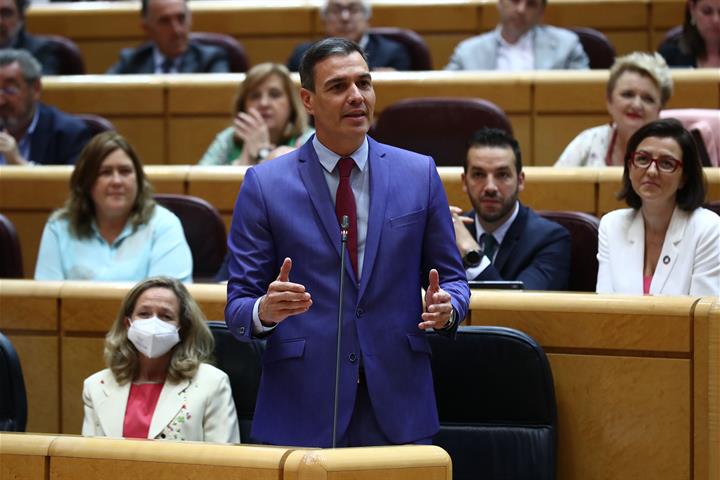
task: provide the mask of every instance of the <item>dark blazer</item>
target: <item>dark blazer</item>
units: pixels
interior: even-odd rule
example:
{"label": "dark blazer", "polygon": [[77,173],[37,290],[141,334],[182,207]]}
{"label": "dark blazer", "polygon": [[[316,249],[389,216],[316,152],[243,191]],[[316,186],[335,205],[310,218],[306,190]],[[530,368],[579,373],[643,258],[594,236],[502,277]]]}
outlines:
{"label": "dark blazer", "polygon": [[42,75],[59,75],[61,70],[61,63],[60,58],[56,50],[56,46],[44,38],[31,35],[22,29],[18,34],[11,48],[26,50],[31,53],[38,61],[42,65]]}
{"label": "dark blazer", "polygon": [[[368,34],[368,43],[365,49],[370,69],[390,67],[400,71],[410,70],[411,62],[410,56],[404,46],[393,40],[382,37],[382,35]],[[289,71],[298,71],[301,59],[304,53],[312,46],[313,42],[308,42],[297,46],[292,53],[287,63]]]}
{"label": "dark blazer", "polygon": [[[544,219],[532,210],[520,204],[518,215],[506,234],[495,258],[495,262],[485,269],[475,280],[521,280],[527,290],[567,290],[570,266],[571,239],[568,231],[557,223]],[[477,237],[474,221],[466,225],[475,238]],[[475,211],[465,215],[475,219]]]}
{"label": "dark blazer", "polygon": [[[217,46],[201,44],[191,40],[186,51],[182,56],[179,69],[180,73],[225,73],[230,71],[228,59],[224,50]],[[153,56],[153,42],[147,42],[136,48],[123,49],[120,54],[120,60],[107,71],[108,74],[150,74],[155,73],[155,66]]]}
{"label": "dark blazer", "polygon": [[680,45],[681,36],[667,39],[662,43],[658,49],[658,53],[662,55],[666,61],[669,67],[682,68],[697,67],[697,59],[690,54],[684,52]]}
{"label": "dark blazer", "polygon": [[54,165],[75,163],[80,152],[87,142],[91,139],[92,135],[84,121],[50,106],[38,103],[39,115],[38,122],[31,137],[30,156],[29,160],[37,164]]}
{"label": "dark blazer", "polygon": [[[430,268],[438,269],[441,288],[450,294],[458,319],[466,317],[470,294],[455,241],[444,189],[432,158],[378,143],[369,138],[370,203],[363,266],[359,283],[347,260],[343,296],[343,329],[337,436],[341,439],[348,426],[355,401],[360,363],[364,366],[367,389],[380,428],[392,443],[403,444],[433,436],[439,428],[430,362],[431,351],[426,334],[417,327],[423,310],[421,287],[427,285]],[[338,307],[341,234],[325,175],[310,140],[295,151],[247,170],[234,211],[228,245],[231,253],[225,317],[229,330],[241,341],[251,340],[254,304],[277,276],[285,256],[294,260],[289,280],[305,285],[314,302],[308,311],[281,322],[268,338],[251,437],[267,444],[329,447],[331,441]]]}

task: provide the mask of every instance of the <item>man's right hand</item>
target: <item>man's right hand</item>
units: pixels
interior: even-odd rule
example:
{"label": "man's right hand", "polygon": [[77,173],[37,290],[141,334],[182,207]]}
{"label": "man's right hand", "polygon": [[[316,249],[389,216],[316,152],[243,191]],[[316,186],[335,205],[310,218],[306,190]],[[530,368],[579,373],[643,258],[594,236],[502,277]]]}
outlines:
{"label": "man's right hand", "polygon": [[8,165],[22,165],[27,163],[20,153],[16,140],[11,134],[4,130],[0,131],[0,153],[2,153]]}
{"label": "man's right hand", "polygon": [[473,219],[462,215],[462,209],[455,206],[450,206],[450,212],[452,217],[456,241],[456,245],[462,257],[468,252],[473,250],[477,250],[480,248],[476,240],[464,224],[473,223]]}
{"label": "man's right hand", "polygon": [[259,309],[259,317],[262,324],[268,327],[281,322],[291,316],[300,314],[306,312],[312,304],[312,298],[303,285],[295,283],[289,282],[289,274],[292,267],[292,260],[287,256],[283,262],[277,279],[269,285],[267,292],[260,302]]}

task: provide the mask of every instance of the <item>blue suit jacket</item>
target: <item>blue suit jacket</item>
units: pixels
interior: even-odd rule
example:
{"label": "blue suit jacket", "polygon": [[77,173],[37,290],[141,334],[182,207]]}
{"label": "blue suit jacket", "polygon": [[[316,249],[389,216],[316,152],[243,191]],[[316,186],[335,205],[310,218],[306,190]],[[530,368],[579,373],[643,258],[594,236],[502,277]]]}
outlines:
{"label": "blue suit jacket", "polygon": [[[224,73],[229,72],[229,63],[226,53],[222,48],[212,45],[206,45],[191,40],[188,45],[188,49],[183,53],[179,68],[180,73]],[[108,74],[150,74],[155,73],[155,65],[153,55],[153,46],[152,42],[147,42],[136,48],[123,49],[120,54],[120,60],[107,71]]]}
{"label": "blue suit jacket", "polygon": [[[371,69],[384,68],[388,67],[400,71],[410,70],[411,60],[408,52],[403,45],[395,41],[376,34],[368,34],[368,43],[364,50],[368,58],[368,64]],[[303,55],[313,44],[313,42],[309,42],[298,45],[294,50],[288,60],[287,66],[290,71],[298,71],[301,59]]]}
{"label": "blue suit jacket", "polygon": [[30,161],[39,164],[51,165],[56,164],[74,164],[80,152],[88,141],[92,138],[92,133],[87,127],[84,121],[73,116],[60,111],[52,107],[38,103],[39,115],[38,122],[30,141]]}
{"label": "blue suit jacket", "polygon": [[[270,282],[275,281],[285,256],[293,259],[290,281],[305,285],[314,300],[308,312],[282,321],[268,339],[252,431],[253,439],[272,444],[328,447],[331,441],[340,266],[340,233],[332,198],[311,141],[298,150],[248,170],[237,199],[228,243],[231,255],[225,320],[233,334],[241,340],[250,339],[254,301],[264,294]],[[366,244],[360,284],[356,283],[348,255],[346,260],[338,433],[340,439],[347,427],[354,404],[360,363],[364,366],[369,394],[381,429],[392,442],[405,443],[432,436],[439,428],[429,359],[431,351],[425,333],[418,329],[422,311],[421,287],[427,283],[429,269],[438,268],[442,288],[452,295],[452,303],[460,320],[466,316],[470,294],[458,252],[444,189],[431,158],[369,140],[370,204]]]}
{"label": "blue suit jacket", "polygon": [[[517,217],[508,230],[499,249],[494,262],[481,273],[475,280],[521,280],[527,290],[567,290],[570,267],[571,240],[568,231],[561,225],[543,218],[533,211],[521,204]],[[476,239],[477,237],[474,221],[466,225]],[[468,215],[475,220],[475,211]]]}

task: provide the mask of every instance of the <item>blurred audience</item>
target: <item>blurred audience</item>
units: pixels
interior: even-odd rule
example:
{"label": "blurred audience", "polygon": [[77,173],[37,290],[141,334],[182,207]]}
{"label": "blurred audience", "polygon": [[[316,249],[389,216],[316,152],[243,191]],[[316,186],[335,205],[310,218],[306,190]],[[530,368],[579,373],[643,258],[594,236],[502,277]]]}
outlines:
{"label": "blurred audience", "polygon": [[643,126],[631,137],[626,149],[622,188],[619,196],[632,208],[616,210],[605,215],[600,222],[598,259],[599,265],[597,288],[598,293],[612,293],[682,295],[720,295],[720,218],[714,213],[701,207],[705,199],[705,180],[696,145],[690,133],[676,119],[661,119]]}
{"label": "blurred audience", "polygon": [[212,356],[214,341],[203,314],[187,290],[178,280],[167,277],[154,277],[139,283],[129,291],[112,326],[105,339],[104,357],[108,368],[92,375],[85,380],[83,388],[84,417],[82,431],[83,436],[100,436],[228,443],[240,443],[237,415],[228,376],[223,372],[207,363]]}
{"label": "blurred audience", "polygon": [[455,229],[456,243],[462,257],[468,280],[518,280],[523,282],[525,288],[531,290],[564,290],[568,288],[570,261],[570,236],[566,229],[556,223],[546,220],[519,202],[518,195],[524,188],[525,181],[519,145],[516,140],[503,130],[484,128],[477,132],[470,141],[466,160],[461,178],[463,191],[467,193],[473,207],[473,211],[463,214],[459,207],[450,206]]}
{"label": "blurred audience", "polygon": [[666,39],[660,46],[658,51],[665,59],[670,67],[687,67],[720,68],[720,0],[687,0],[684,22],[682,28],[682,33],[680,37]]}
{"label": "blurred audience", "polygon": [[154,202],[151,188],[139,158],[130,144],[116,132],[105,132],[94,137],[83,150],[70,179],[70,196],[63,208],[55,212],[45,226],[41,239],[35,273],[35,280],[138,281],[154,275],[168,275],[186,282],[191,282],[193,260],[180,220],[172,213]]}
{"label": "blurred audience", "polygon": [[667,103],[673,93],[673,84],[667,64],[659,54],[635,52],[616,59],[611,69],[606,89],[606,105],[611,118],[611,123],[588,129],[580,133],[565,149],[554,166],[570,167],[581,166],[601,167],[611,165],[623,165],[626,147],[631,136],[642,126],[659,118],[660,111]]}
{"label": "blurred audience", "polygon": [[136,48],[123,49],[120,54],[120,60],[108,70],[108,74],[197,73],[229,72],[229,65],[227,55],[223,49],[216,46],[204,45],[190,39],[191,23],[191,12],[186,0],[142,0],[141,13],[142,17],[141,26],[151,41]]}
{"label": "blurred audience", "polygon": [[288,71],[282,64],[264,63],[252,68],[240,85],[235,100],[233,112],[234,116],[232,125],[219,133],[200,161],[200,165],[252,165],[288,152],[301,145],[311,136],[314,130],[308,127],[307,115],[300,100],[298,89],[291,80]]}
{"label": "blurred audience", "polygon": [[41,65],[26,50],[4,49],[0,51],[0,165],[5,164],[21,165],[30,163],[37,164],[73,164],[81,150],[91,137],[91,133],[84,121],[40,102],[42,86],[41,81]]}
{"label": "blurred audience", "polygon": [[[360,45],[367,54],[370,70],[409,70],[411,63],[409,54],[403,45],[392,40],[368,32],[371,15],[371,7],[370,0],[325,0],[320,10],[327,37],[341,37],[352,41]],[[288,68],[294,72],[298,71],[301,58],[314,42],[308,42],[300,45],[293,51],[288,61]]]}
{"label": "blurred audience", "polygon": [[541,24],[547,0],[498,0],[498,7],[500,22],[494,30],[463,41],[457,46],[445,70],[487,70],[516,71],[562,69],[589,69],[589,60],[576,34],[568,30]]}

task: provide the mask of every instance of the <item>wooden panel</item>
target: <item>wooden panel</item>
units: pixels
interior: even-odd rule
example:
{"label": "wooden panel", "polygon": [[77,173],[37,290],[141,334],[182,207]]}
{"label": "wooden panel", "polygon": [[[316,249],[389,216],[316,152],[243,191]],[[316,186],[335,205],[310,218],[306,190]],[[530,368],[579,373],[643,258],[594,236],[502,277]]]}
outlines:
{"label": "wooden panel", "polygon": [[230,125],[230,115],[225,114],[214,116],[173,117],[169,122],[169,138],[174,139],[169,144],[168,164],[186,164],[195,165],[200,161],[217,134]]}
{"label": "wooden panel", "polygon": [[107,118],[112,122],[118,132],[124,136],[131,144],[136,151],[141,160],[144,165],[153,164],[162,164],[166,163],[166,144],[168,139],[165,127],[165,119],[161,117],[108,116]]}
{"label": "wooden panel", "polygon": [[202,310],[208,320],[215,320],[224,321],[224,310],[226,302],[226,285],[216,284],[192,284],[187,286],[192,296],[196,301]]}
{"label": "wooden panel", "polygon": [[438,172],[443,184],[448,200],[449,205],[460,207],[463,211],[467,211],[472,208],[467,194],[462,189],[461,175],[463,172],[463,167],[438,167]]}
{"label": "wooden panel", "polygon": [[654,358],[588,356],[584,355],[550,354],[558,408],[558,480],[580,479],[591,480],[645,478],[690,479],[691,406],[690,401],[691,369],[689,360]]}
{"label": "wooden panel", "polygon": [[570,348],[588,351],[602,350],[640,352],[647,357],[652,351],[657,355],[672,354],[689,357],[691,350],[691,314],[696,299],[689,297],[642,297],[625,295],[565,294],[549,292],[489,292],[474,290],[471,299],[471,325],[499,325],[521,330],[533,337],[545,348]]}
{"label": "wooden panel", "polygon": [[715,109],[720,108],[720,92],[718,88],[720,75],[720,69],[702,69],[698,71],[691,70],[673,69],[672,76],[674,83],[674,92],[666,107],[667,108],[688,108],[688,106],[695,108],[711,108]]}
{"label": "wooden panel", "polygon": [[[96,372],[105,368],[106,364],[103,359],[104,337],[105,331],[95,337],[76,337],[64,336],[61,341],[62,360],[62,417],[61,432],[65,434],[80,434],[84,414],[82,396],[83,383],[86,378]],[[122,415],[125,409],[118,404],[118,414]],[[112,320],[108,317],[108,331],[110,322],[115,319],[113,314]]]}
{"label": "wooden panel", "polygon": [[534,165],[535,161],[532,152],[533,126],[533,122],[530,115],[526,114],[511,114],[507,116],[510,120],[513,131],[513,135],[518,142],[522,153],[523,161],[523,167]]}
{"label": "wooden panel", "polygon": [[103,74],[113,65],[119,60],[120,51],[124,48],[129,48],[140,44],[145,38],[140,37],[136,38],[121,38],[114,40],[82,39],[74,39],[80,49],[85,65],[86,74]]}
{"label": "wooden panel", "polygon": [[[109,329],[114,321],[119,309],[122,300],[133,283],[113,283],[107,282],[97,283],[78,281],[64,281],[60,294],[61,303],[60,314],[60,321],[63,332],[87,332],[104,335]],[[87,287],[93,284],[93,288]]]}
{"label": "wooden panel", "polygon": [[708,184],[708,190],[705,198],[709,201],[715,201],[720,200],[720,169],[716,168],[705,168],[704,170]]}
{"label": "wooden panel", "polygon": [[598,170],[598,203],[597,208],[599,217],[610,211],[622,208],[627,208],[627,205],[622,201],[617,200],[616,195],[621,187],[622,181],[623,167],[609,167]]}
{"label": "wooden panel", "polygon": [[581,26],[588,27],[600,30],[607,29],[637,30],[646,28],[648,21],[648,14],[647,3],[642,0],[598,0],[590,1],[554,0],[546,9],[543,21],[548,24],[564,27]]}
{"label": "wooden panel", "polygon": [[567,210],[593,213],[596,208],[595,180],[596,176],[595,172],[585,168],[563,169],[555,169],[551,167],[530,167],[525,169],[525,189],[520,195],[520,200],[527,205],[537,210]]}
{"label": "wooden panel", "polygon": [[[14,334],[7,333],[16,350],[22,366],[28,404],[28,415],[26,431],[31,432],[56,433],[60,431],[60,413],[59,409],[60,401],[59,397],[60,387],[59,380],[60,370],[58,362],[59,358],[59,348],[57,334],[38,335]],[[27,323],[32,323],[29,318]]]}
{"label": "wooden panel", "polygon": [[[232,104],[239,85],[245,78],[244,74],[198,74],[194,75],[186,75],[167,79],[167,107],[170,115],[187,114],[200,114],[223,115],[230,118],[233,109]],[[299,81],[296,74],[295,79]]]}
{"label": "wooden panel", "polygon": [[192,4],[193,14],[193,30],[198,31],[209,31],[229,34],[241,38],[248,36],[301,35],[310,35],[312,31],[316,10],[300,0],[274,0],[270,2],[257,0],[231,3],[220,1],[211,1]]}
{"label": "wooden panel", "polygon": [[[412,6],[402,2],[383,0],[374,0],[372,4],[373,10],[372,25],[377,26],[388,26],[406,28],[424,33],[435,32],[461,31],[474,32],[478,30],[478,19],[480,3],[476,0],[448,0],[431,2],[423,1],[412,2]],[[318,31],[323,31],[319,27]]]}
{"label": "wooden panel", "polygon": [[242,44],[246,51],[250,65],[256,65],[265,62],[273,62],[285,65],[295,47],[300,44],[310,41],[312,39],[306,36],[292,37],[284,36],[280,38],[270,37],[240,38]]}
{"label": "wooden panel", "polygon": [[28,30],[34,33],[53,34],[74,38],[103,39],[121,36],[131,36],[139,38],[143,36],[140,19],[140,8],[139,4],[121,2],[100,2],[102,3],[56,4],[33,5],[28,12],[27,17]]}
{"label": "wooden panel", "polygon": [[208,201],[222,213],[232,213],[244,176],[245,172],[249,167],[232,167],[228,166],[208,167],[197,166],[191,169],[189,176],[188,194],[200,197]]}
{"label": "wooden panel", "polygon": [[547,71],[537,75],[534,79],[535,88],[534,97],[534,106],[536,113],[584,113],[603,114],[607,112],[605,99],[606,95],[605,90],[609,72],[605,70],[595,70],[591,71]]}
{"label": "wooden panel", "polygon": [[285,463],[284,480],[323,479],[354,480],[386,479],[401,480],[427,479],[432,480],[452,480],[452,467],[450,458],[444,450],[436,446],[407,445],[403,446],[328,449],[309,451],[296,450],[289,455]]}
{"label": "wooden panel", "polygon": [[650,5],[650,20],[651,28],[656,29],[663,29],[667,30],[681,24],[683,19],[686,2],[679,0],[651,0]]}
{"label": "wooden panel", "polygon": [[656,49],[650,46],[655,44],[653,44],[647,32],[643,31],[603,31],[616,50],[616,55],[619,56],[625,55],[635,51],[653,51]]}
{"label": "wooden panel", "polygon": [[586,129],[608,123],[610,118],[608,114],[603,114],[573,114],[561,115],[557,114],[545,115],[538,115],[535,119],[535,126],[536,130],[534,148],[534,154],[535,164],[541,166],[553,166],[570,142],[580,133]]}
{"label": "wooden panel", "polygon": [[35,331],[57,332],[59,328],[58,300],[61,284],[56,282],[36,282],[24,280],[7,280],[0,280],[0,318],[0,328],[4,331],[12,330]]}
{"label": "wooden panel", "polygon": [[46,459],[50,444],[55,438],[50,436],[42,436],[20,433],[0,433],[0,478],[18,480],[35,480],[48,478],[48,466]]}
{"label": "wooden panel", "polygon": [[0,191],[0,207],[1,211],[20,210],[48,210],[61,207],[67,198],[69,190],[68,183],[73,166],[43,166],[42,168],[19,166],[0,168],[0,181],[3,187]]}
{"label": "wooden panel", "polygon": [[475,31],[467,34],[447,33],[427,33],[423,34],[423,38],[428,46],[431,56],[433,69],[438,70],[442,70],[448,64],[449,60],[457,45],[462,41],[473,36]]}
{"label": "wooden panel", "polygon": [[186,186],[187,179],[190,168],[189,166],[168,166],[150,165],[144,168],[149,180],[153,187],[156,193],[162,193],[185,194],[187,189]]}

